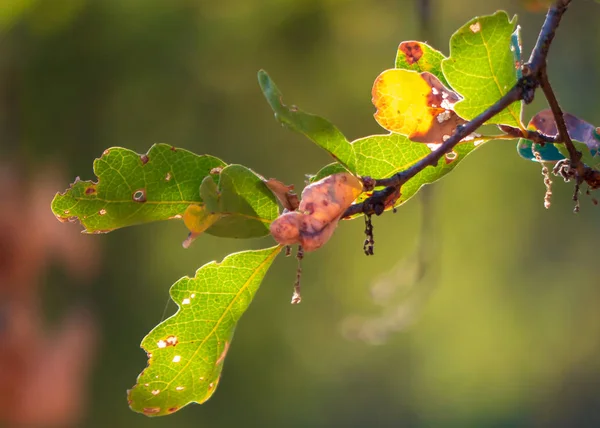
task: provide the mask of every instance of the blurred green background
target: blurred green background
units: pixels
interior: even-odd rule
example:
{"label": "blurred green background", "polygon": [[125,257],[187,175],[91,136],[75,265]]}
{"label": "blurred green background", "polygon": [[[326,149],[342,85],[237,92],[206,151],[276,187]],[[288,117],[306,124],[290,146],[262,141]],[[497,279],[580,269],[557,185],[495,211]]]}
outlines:
{"label": "blurred green background", "polygon": [[[0,334],[11,334],[11,299],[24,299],[43,316],[43,335],[60,328],[72,307],[84,311],[89,325],[89,369],[55,377],[65,384],[72,375],[81,383],[71,394],[78,397],[77,417],[42,418],[30,426],[133,427],[366,427],[413,427],[600,426],[600,287],[598,264],[599,209],[583,196],[581,214],[573,215],[572,186],[555,180],[552,209],[543,209],[544,186],[539,166],[518,157],[513,142],[493,142],[478,150],[452,174],[430,188],[426,206],[415,198],[393,214],[375,219],[376,257],[363,256],[363,221],[344,222],[328,245],[304,259],[303,304],[289,305],[295,273],[295,259],[279,257],[238,327],[217,393],[203,406],[192,405],[169,417],[150,419],[128,410],[125,394],[147,362],[138,344],[152,327],[175,311],[173,303],[165,309],[170,285],[207,262],[236,251],[272,245],[272,239],[239,241],[203,236],[187,251],[180,246],[187,233],[181,221],[158,223],[97,236],[78,235],[79,225],[56,223],[48,205],[54,193],[65,189],[75,176],[92,179],[92,161],[110,146],[123,146],[142,153],[159,141],[248,166],[263,175],[302,187],[305,173],[314,173],[331,159],[308,140],[279,126],[257,87],[256,71],[266,68],[291,103],[330,119],[350,138],[383,132],[373,120],[370,90],[375,76],[392,65],[400,41],[423,38],[447,54],[451,32],[474,16],[502,9],[518,14],[527,56],[545,16],[520,1],[432,1],[428,28],[420,23],[417,0],[3,0],[0,4],[0,166],[5,183],[0,198],[0,212],[16,217],[0,223],[0,256],[12,256],[18,245],[24,255],[17,268],[34,269],[27,260],[37,239],[47,246],[67,233],[71,244],[49,251],[26,286],[33,291],[26,297],[14,292],[25,287],[16,276],[2,284],[4,316]],[[575,1],[563,20],[549,58],[550,77],[565,110],[599,125],[599,6],[591,1]],[[412,281],[419,239],[427,262],[422,279]],[[32,411],[47,399],[36,392],[55,388],[51,381],[28,393]],[[33,362],[24,372],[47,363],[48,354],[26,349]],[[18,416],[0,408],[0,425],[20,426]],[[9,341],[4,341],[0,356],[5,372],[11,372]],[[544,107],[541,92],[527,111],[529,116]],[[61,251],[76,253],[83,260],[61,263]],[[4,384],[0,389],[3,402],[15,391]],[[11,269],[6,258],[0,269]]]}

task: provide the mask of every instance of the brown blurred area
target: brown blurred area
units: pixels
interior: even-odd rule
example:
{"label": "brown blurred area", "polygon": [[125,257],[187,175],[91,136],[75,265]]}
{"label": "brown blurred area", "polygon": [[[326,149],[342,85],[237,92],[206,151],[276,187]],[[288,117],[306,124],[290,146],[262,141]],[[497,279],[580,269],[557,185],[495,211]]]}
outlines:
{"label": "brown blurred area", "polygon": [[89,279],[95,276],[100,265],[101,254],[93,241],[84,239],[75,229],[65,230],[46,213],[57,186],[61,186],[65,179],[58,164],[40,165],[38,171],[27,178],[15,165],[1,164],[0,169],[0,197],[2,204],[0,215],[0,395],[0,419],[12,426],[64,427],[73,426],[80,422],[87,405],[86,391],[97,340],[97,324],[89,308],[81,304],[68,307],[55,327],[50,328],[45,325],[41,288],[50,266],[55,264],[64,269],[66,274],[84,286],[89,285]]}
{"label": "brown blurred area", "polygon": [[[255,72],[264,67],[281,88],[286,102],[328,118],[351,139],[384,131],[374,122],[370,91],[377,74],[392,66],[399,42],[422,38],[448,55],[449,35],[473,16],[503,9],[518,14],[527,55],[544,20],[539,1],[433,1],[426,35],[418,19],[419,4],[411,0],[6,0],[0,2],[0,427],[233,427],[242,425],[268,427],[459,427],[600,426],[600,285],[597,268],[598,209],[584,197],[580,215],[572,214],[572,187],[555,180],[552,209],[543,209],[544,187],[539,166],[518,157],[514,143],[496,142],[485,145],[439,183],[427,205],[415,198],[392,214],[375,219],[375,258],[363,256],[363,221],[343,221],[329,243],[303,260],[303,303],[293,308],[289,303],[296,267],[294,258],[279,257],[237,328],[217,393],[203,406],[190,406],[168,417],[151,420],[129,411],[125,395],[146,363],[146,355],[138,346],[145,333],[175,310],[167,291],[177,279],[232,252],[272,245],[272,239],[240,241],[201,236],[188,251],[180,246],[187,233],[181,222],[172,221],[124,229],[104,235],[83,235],[79,224],[59,223],[50,211],[51,198],[76,178],[93,179],[92,163],[107,147],[123,146],[144,154],[153,143],[167,143],[243,165],[301,189],[304,178],[332,160],[305,138],[279,126],[258,88]],[[600,112],[594,95],[600,91],[597,24],[600,6],[592,1],[574,1],[558,32],[549,57],[549,75],[564,109],[599,126]],[[527,110],[527,118],[546,107],[540,94]],[[424,219],[432,226],[425,238],[420,235]]]}

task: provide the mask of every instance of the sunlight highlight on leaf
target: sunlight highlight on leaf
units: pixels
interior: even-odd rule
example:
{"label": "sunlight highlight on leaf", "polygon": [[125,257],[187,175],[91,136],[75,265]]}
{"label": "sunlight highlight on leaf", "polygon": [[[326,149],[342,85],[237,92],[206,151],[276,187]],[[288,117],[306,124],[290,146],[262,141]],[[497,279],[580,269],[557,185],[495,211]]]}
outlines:
{"label": "sunlight highlight on leaf", "polygon": [[377,110],[374,116],[378,123],[387,130],[408,136],[412,141],[433,144],[440,144],[453,133],[458,125],[465,123],[453,110],[454,104],[460,100],[457,94],[444,87],[438,79],[432,74],[427,72],[419,73],[407,70],[391,69],[383,72],[376,79],[372,89],[372,101]]}
{"label": "sunlight highlight on leaf", "polygon": [[212,262],[201,267],[193,278],[183,277],[171,287],[170,294],[179,310],[172,316],[155,327],[143,340],[141,345],[148,355],[148,365],[139,376],[136,384],[128,393],[128,403],[133,410],[149,416],[160,416],[173,413],[192,402],[203,403],[211,397],[218,385],[225,358],[230,346],[236,324],[249,306],[267,271],[282,247],[276,247],[255,251],[246,251],[229,255],[220,263]]}

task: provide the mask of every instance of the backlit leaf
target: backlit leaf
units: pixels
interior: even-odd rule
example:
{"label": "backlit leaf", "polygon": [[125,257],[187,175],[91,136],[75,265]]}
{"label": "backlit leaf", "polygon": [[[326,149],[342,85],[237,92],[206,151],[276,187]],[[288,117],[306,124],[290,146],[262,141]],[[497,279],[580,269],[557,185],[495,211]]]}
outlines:
{"label": "backlit leaf", "polygon": [[209,399],[217,388],[226,354],[230,346],[236,324],[250,304],[266,272],[282,248],[276,247],[255,251],[245,251],[227,256],[221,263],[212,262],[201,267],[193,278],[185,277],[176,282],[170,290],[171,297],[179,309],[175,314],[155,327],[143,340],[141,345],[148,355],[148,365],[138,378],[136,384],[128,393],[129,406],[135,411],[151,416],[158,416],[170,414],[193,402],[202,403]]}
{"label": "backlit leaf", "polygon": [[395,62],[395,69],[401,69],[410,70],[418,72],[429,72],[438,78],[444,86],[449,87],[441,68],[441,63],[445,56],[440,52],[431,47],[425,43],[417,41],[403,41],[399,46]]}
{"label": "backlit leaf", "polygon": [[[429,154],[435,147],[429,147],[425,144],[413,142],[404,136],[396,134],[389,135],[375,135],[356,140],[352,143],[357,157],[357,175],[386,178],[406,169]],[[455,149],[439,161],[437,166],[426,168],[402,186],[400,199],[394,205],[399,206],[415,195],[423,185],[433,183],[454,169],[464,158],[481,144],[481,140],[473,140],[456,145]],[[362,200],[367,195],[363,194]]]}
{"label": "backlit leaf", "polygon": [[466,122],[453,111],[454,104],[460,99],[457,94],[444,87],[438,79],[432,74],[427,72],[419,73],[412,71],[397,69],[389,69],[380,74],[375,81],[372,90],[372,101],[377,110],[374,116],[378,123],[387,130],[408,136],[412,141],[425,143],[440,144],[453,133],[458,125]]}
{"label": "backlit leaf", "polygon": [[94,161],[94,172],[98,178],[98,182],[76,180],[66,192],[56,195],[52,203],[52,211],[62,221],[80,221],[86,233],[102,233],[126,226],[181,217],[190,204],[198,204],[202,202],[199,193],[200,182],[215,168],[224,167],[225,163],[219,159],[208,155],[200,156],[183,149],[179,149],[163,144],[158,144],[151,147],[147,154],[141,155],[127,149],[116,147],[105,150],[102,156]]}
{"label": "backlit leaf", "polygon": [[[492,105],[512,88],[517,82],[517,68],[511,49],[512,35],[515,30],[516,17],[510,20],[505,11],[499,11],[492,15],[474,18],[452,35],[450,42],[450,57],[442,61],[442,67],[444,74],[452,89],[458,92],[464,99],[456,104],[455,110],[458,115],[468,120],[472,119]],[[487,122],[494,124],[505,124],[522,128],[521,115],[522,106],[521,102],[516,102]]]}

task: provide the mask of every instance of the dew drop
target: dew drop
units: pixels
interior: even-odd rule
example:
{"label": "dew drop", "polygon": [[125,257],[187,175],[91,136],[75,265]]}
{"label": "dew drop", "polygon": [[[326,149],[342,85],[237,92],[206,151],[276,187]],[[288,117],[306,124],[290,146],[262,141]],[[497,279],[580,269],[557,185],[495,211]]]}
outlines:
{"label": "dew drop", "polygon": [[106,209],[102,209],[99,211],[99,215],[101,216],[106,215],[107,212]]}
{"label": "dew drop", "polygon": [[193,298],[195,298],[196,294],[194,293],[192,293],[190,297]]}
{"label": "dew drop", "polygon": [[134,201],[139,202],[141,203],[146,202],[146,190],[144,189],[139,189],[134,192],[132,196]]}

